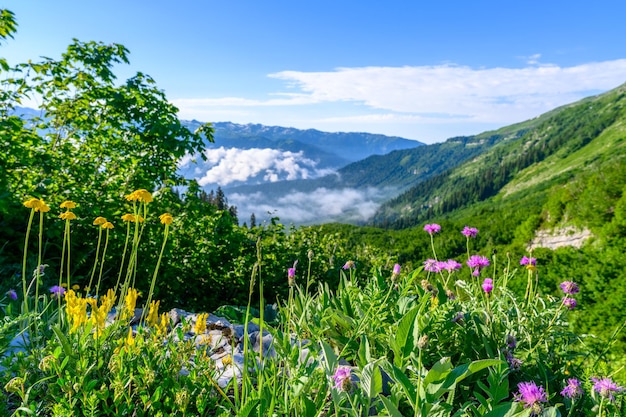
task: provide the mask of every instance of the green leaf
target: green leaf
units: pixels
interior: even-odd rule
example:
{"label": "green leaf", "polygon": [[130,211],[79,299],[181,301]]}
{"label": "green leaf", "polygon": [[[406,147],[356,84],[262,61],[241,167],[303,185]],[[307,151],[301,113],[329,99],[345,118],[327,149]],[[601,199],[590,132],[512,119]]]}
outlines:
{"label": "green leaf", "polygon": [[372,361],[372,357],[371,356],[369,340],[368,341],[367,335],[362,335],[361,338],[361,342],[359,348],[358,355],[360,362],[360,364],[366,364]]}
{"label": "green leaf", "polygon": [[248,401],[242,409],[240,409],[236,415],[236,417],[246,417],[250,416],[253,411],[255,411],[258,406],[260,402],[260,399],[256,398],[258,399],[252,399]]}
{"label": "green leaf", "polygon": [[516,417],[529,416],[531,411],[530,409],[527,409],[518,414],[519,404],[515,402],[511,402],[496,406],[493,410],[484,415],[484,417]]}
{"label": "green leaf", "polygon": [[72,349],[69,341],[58,326],[53,324],[52,328],[60,344],[61,344],[66,355],[71,358],[76,359],[76,355],[74,353]]}
{"label": "green leaf", "polygon": [[415,407],[416,388],[408,377],[404,373],[403,371],[394,365],[386,361],[381,364],[383,368],[394,382],[398,384],[401,389],[412,406]]}
{"label": "green leaf", "polygon": [[378,361],[367,363],[363,369],[361,373],[361,380],[362,388],[368,398],[372,399],[379,395],[382,391],[382,377],[378,363]]}
{"label": "green leaf", "polygon": [[392,348],[394,352],[394,362],[398,367],[403,367],[404,361],[410,354],[410,353],[414,348],[415,343],[414,338],[414,329],[416,321],[416,317],[421,307],[418,305],[409,310],[399,322],[397,327],[396,334]]}
{"label": "green leaf", "polygon": [[337,362],[337,357],[330,345],[324,341],[321,341],[322,348],[324,357],[324,363],[328,375],[332,375],[336,369],[338,361]]}
{"label": "green leaf", "polygon": [[404,417],[397,408],[391,401],[390,399],[384,396],[381,396],[380,398],[385,408],[390,416],[391,417]]}

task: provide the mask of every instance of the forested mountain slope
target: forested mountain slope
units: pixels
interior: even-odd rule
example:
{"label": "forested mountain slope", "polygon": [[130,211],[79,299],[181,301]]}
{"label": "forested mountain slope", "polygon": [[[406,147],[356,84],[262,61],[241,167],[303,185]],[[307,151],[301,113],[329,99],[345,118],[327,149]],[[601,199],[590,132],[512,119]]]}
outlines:
{"label": "forested mountain slope", "polygon": [[626,135],[626,84],[607,93],[587,99],[569,106],[554,114],[545,115],[541,122],[530,128],[518,137],[510,136],[500,141],[487,151],[476,157],[421,183],[383,205],[372,220],[372,225],[394,228],[403,228],[417,225],[434,216],[445,215],[493,197],[506,200],[519,197],[520,193],[534,192],[536,198],[556,192],[552,187],[560,187],[593,170],[601,170],[608,165],[621,164],[624,155]]}

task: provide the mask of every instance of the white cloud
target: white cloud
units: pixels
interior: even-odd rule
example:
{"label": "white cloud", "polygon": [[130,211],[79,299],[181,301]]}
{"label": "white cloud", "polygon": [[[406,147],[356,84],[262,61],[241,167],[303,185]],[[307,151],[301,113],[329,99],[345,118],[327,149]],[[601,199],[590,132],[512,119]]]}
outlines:
{"label": "white cloud", "polygon": [[323,188],[319,188],[311,192],[293,192],[278,198],[270,200],[261,193],[245,194],[232,193],[228,195],[229,202],[237,206],[241,222],[247,221],[246,217],[255,212],[255,216],[258,222],[266,215],[270,213],[279,217],[282,223],[287,224],[293,223],[299,225],[303,224],[320,223],[332,219],[352,222],[365,221],[374,214],[384,196],[380,191],[372,188],[366,190],[346,189],[336,190]]}
{"label": "white cloud", "polygon": [[194,169],[195,177],[200,185],[216,184],[223,186],[238,182],[243,182],[258,177],[266,182],[273,182],[281,180],[290,180],[314,178],[334,172],[330,170],[317,168],[317,162],[303,156],[303,152],[295,152],[264,148],[244,149],[219,147],[215,149],[206,149],[204,153],[207,159],[206,161],[188,156],[182,158],[179,164],[179,168],[189,168],[195,159],[198,166]]}
{"label": "white cloud", "polygon": [[474,134],[530,119],[555,108],[616,87],[626,81],[626,59],[589,63],[566,67],[540,63],[540,53],[520,58],[525,66],[520,68],[475,68],[452,64],[425,66],[340,68],[323,72],[283,71],[267,75],[285,83],[283,91],[268,92],[266,96],[253,98],[237,97],[182,99],[173,100],[183,118],[193,118],[205,121],[227,121],[296,127],[302,129],[313,128],[329,131],[365,131],[406,137],[429,143],[446,139],[453,136]]}
{"label": "white cloud", "polygon": [[[626,81],[626,59],[586,64],[570,67],[560,67],[555,65],[535,65],[523,68],[497,68],[475,69],[465,66],[448,65],[413,67],[384,67],[342,68],[328,72],[283,71],[269,76],[284,80],[319,102],[354,101],[362,103],[371,108],[422,116],[431,122],[442,123],[471,119],[478,122],[499,122],[522,121],[521,117],[530,117],[586,95],[590,91],[601,91],[613,88]],[[539,54],[528,59],[536,64]]]}

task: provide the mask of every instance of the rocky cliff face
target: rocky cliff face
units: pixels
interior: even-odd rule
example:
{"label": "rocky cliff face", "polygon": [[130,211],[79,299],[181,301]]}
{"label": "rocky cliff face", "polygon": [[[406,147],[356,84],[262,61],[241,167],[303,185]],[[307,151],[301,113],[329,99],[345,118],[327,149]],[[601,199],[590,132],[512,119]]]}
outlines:
{"label": "rocky cliff face", "polygon": [[579,248],[590,238],[592,237],[591,231],[587,229],[578,229],[571,226],[551,230],[547,230],[537,231],[533,240],[528,247],[529,252],[537,248],[542,248],[555,249],[561,247],[569,246]]}

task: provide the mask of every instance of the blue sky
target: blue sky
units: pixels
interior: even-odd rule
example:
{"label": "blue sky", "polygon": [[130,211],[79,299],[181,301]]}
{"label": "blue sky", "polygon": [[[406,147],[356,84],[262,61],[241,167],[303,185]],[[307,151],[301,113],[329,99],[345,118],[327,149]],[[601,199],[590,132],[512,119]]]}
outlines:
{"label": "blue sky", "polygon": [[362,131],[395,135],[430,143],[458,135],[471,135],[531,118],[553,108],[610,89],[626,82],[626,24],[626,4],[625,0],[597,1],[416,1],[318,0],[314,1],[252,0],[150,0],[69,1],[13,0],[0,5],[15,12],[19,25],[16,37],[0,46],[0,54],[13,64],[42,56],[59,57],[73,38],[123,44],[130,50],[131,65],[116,69],[121,81],[139,70],[152,76],[180,111],[180,118],[217,122],[257,123],[332,131]]}

